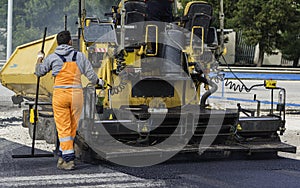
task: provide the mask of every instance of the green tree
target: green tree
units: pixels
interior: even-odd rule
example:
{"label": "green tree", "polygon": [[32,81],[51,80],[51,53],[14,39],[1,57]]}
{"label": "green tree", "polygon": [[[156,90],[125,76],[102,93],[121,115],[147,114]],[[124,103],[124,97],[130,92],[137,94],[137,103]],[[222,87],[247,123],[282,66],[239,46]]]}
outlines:
{"label": "green tree", "polygon": [[14,48],[19,45],[29,42],[33,40],[41,39],[44,27],[47,27],[47,36],[52,35],[64,29],[64,14],[71,15],[74,17],[76,16],[76,10],[72,11],[65,11],[64,7],[67,7],[71,2],[70,0],[60,1],[32,0],[24,1],[24,5],[16,4],[14,6],[14,23],[13,46]]}
{"label": "green tree", "polygon": [[289,26],[286,31],[282,32],[281,36],[282,36],[277,42],[277,48],[282,52],[285,59],[293,61],[293,67],[299,66],[298,65],[298,64],[300,56],[300,3],[294,2],[293,4],[293,8],[295,8],[294,15],[291,19],[292,20],[289,25]]}
{"label": "green tree", "polygon": [[264,53],[271,54],[276,47],[277,42],[282,36],[281,34],[287,31],[287,28],[293,23],[294,9],[292,5],[292,0],[244,0],[237,3],[237,8],[238,8],[235,12],[235,21],[242,32],[246,43],[252,45],[259,44],[259,56],[257,66],[261,66],[263,61]]}
{"label": "green tree", "polygon": [[[78,19],[78,8],[79,0],[63,0],[59,1],[37,0],[18,0],[14,1],[13,10],[13,49],[22,44],[30,42],[41,38],[45,27],[47,27],[47,36],[55,34],[60,31],[64,29],[64,18],[67,14],[68,22],[68,31],[69,29],[74,36],[77,32],[77,27],[76,23]],[[95,16],[99,17],[103,19],[105,12],[109,12],[112,5],[116,5],[118,1],[114,0],[111,1],[107,0],[86,0],[86,4],[87,16]],[[0,0],[0,18],[3,20],[0,24],[0,44],[6,46],[7,10],[7,0]]]}
{"label": "green tree", "polygon": [[0,0],[0,18],[2,21],[0,23],[0,45],[3,49],[2,48],[2,53],[0,50],[0,60],[4,60],[5,59],[4,55],[5,56],[4,52],[6,51],[6,36],[7,20],[7,0]]}

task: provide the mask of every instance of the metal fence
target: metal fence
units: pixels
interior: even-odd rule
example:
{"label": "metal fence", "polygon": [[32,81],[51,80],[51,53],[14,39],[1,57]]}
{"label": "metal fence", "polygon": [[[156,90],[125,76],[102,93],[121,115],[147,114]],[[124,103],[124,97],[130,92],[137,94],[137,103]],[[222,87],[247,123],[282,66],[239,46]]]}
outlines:
{"label": "metal fence", "polygon": [[245,43],[242,38],[242,32],[237,32],[236,35],[236,40],[235,57],[235,64],[248,65],[253,65],[254,63],[255,50],[255,46],[253,46],[245,44]]}
{"label": "metal fence", "polygon": [[291,61],[287,60],[282,57],[281,60],[281,65],[284,66],[293,66],[293,61]]}

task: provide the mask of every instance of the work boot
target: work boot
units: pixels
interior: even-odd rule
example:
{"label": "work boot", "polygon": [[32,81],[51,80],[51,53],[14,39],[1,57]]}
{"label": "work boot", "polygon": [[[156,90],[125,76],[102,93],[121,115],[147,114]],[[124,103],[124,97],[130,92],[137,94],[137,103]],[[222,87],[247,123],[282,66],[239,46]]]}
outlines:
{"label": "work boot", "polygon": [[64,161],[63,162],[62,164],[58,166],[59,169],[64,170],[74,170],[75,169],[75,165],[74,160],[68,162]]}
{"label": "work boot", "polygon": [[63,158],[61,157],[59,157],[57,163],[57,168],[61,168],[60,167],[64,162]]}

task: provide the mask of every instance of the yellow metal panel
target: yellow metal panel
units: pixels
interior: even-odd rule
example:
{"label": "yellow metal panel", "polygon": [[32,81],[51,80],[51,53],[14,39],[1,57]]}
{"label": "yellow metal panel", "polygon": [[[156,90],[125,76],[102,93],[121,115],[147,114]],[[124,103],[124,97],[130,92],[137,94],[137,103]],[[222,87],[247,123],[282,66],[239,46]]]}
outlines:
{"label": "yellow metal panel", "polygon": [[[36,87],[34,87],[37,79],[35,75],[34,75],[37,58],[37,53],[41,50],[42,44],[42,39],[36,41],[25,44],[17,47],[16,49],[2,69],[0,73],[0,78],[2,85],[10,89],[16,93],[26,97],[32,96],[35,92]],[[41,79],[40,85],[42,93],[40,94],[49,95],[52,93],[53,79],[50,72],[46,76]],[[54,51],[57,46],[56,39],[56,35],[46,37],[45,43],[44,50],[46,56],[54,52]]]}
{"label": "yellow metal panel", "polygon": [[273,89],[276,88],[277,81],[275,80],[265,80],[264,82],[265,88],[269,89]]}
{"label": "yellow metal panel", "polygon": [[[182,81],[176,81],[173,86],[174,86],[174,96],[172,97],[133,97],[131,96],[131,92],[132,86],[130,81],[127,81],[127,85],[125,85],[124,89],[122,89],[120,93],[112,96],[112,104],[113,108],[120,108],[121,105],[139,105],[143,104],[148,105],[154,100],[158,100],[163,102],[166,106],[168,108],[169,108],[186,105],[187,104],[198,104],[199,102],[199,96],[197,92],[194,87],[187,82],[186,86],[184,88],[184,82]],[[116,83],[120,83],[117,77],[116,79]]]}

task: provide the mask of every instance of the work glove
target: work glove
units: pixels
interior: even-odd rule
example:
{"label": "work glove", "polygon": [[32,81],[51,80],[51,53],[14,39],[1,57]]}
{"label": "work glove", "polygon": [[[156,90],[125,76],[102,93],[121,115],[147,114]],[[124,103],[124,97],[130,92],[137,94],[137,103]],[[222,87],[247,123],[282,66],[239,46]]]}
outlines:
{"label": "work glove", "polygon": [[39,51],[37,55],[37,58],[40,59],[40,57],[42,61],[43,60],[45,55],[43,52]]}
{"label": "work glove", "polygon": [[97,84],[97,86],[95,87],[103,88],[103,89],[107,87],[107,84],[103,79],[99,78]]}

